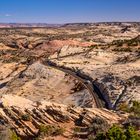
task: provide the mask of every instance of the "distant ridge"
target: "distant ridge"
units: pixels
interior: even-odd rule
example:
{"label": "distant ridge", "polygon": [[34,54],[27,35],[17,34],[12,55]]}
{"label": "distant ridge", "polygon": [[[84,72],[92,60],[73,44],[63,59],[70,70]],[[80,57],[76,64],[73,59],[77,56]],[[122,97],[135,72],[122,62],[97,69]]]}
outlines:
{"label": "distant ridge", "polygon": [[43,27],[41,28],[46,27],[62,27],[81,26],[96,25],[104,24],[105,25],[113,25],[111,26],[116,25],[127,25],[132,24],[136,25],[134,24],[139,24],[140,26],[140,22],[92,22],[94,23],[90,22],[89,23],[87,22],[82,22],[80,23],[72,23],[56,24],[40,23],[0,23],[0,28],[31,28],[29,27],[33,28],[37,28],[37,27],[39,28]]}
{"label": "distant ridge", "polygon": [[20,28],[25,27],[25,28],[28,27],[58,27],[62,25],[60,24],[54,24],[40,23],[0,23],[0,28],[13,28],[20,27],[18,28],[22,27]]}

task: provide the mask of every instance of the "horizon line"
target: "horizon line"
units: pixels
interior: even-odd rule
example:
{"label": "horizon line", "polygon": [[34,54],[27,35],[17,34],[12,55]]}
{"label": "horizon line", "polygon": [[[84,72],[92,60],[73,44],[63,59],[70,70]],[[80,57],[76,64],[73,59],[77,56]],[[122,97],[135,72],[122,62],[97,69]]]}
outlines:
{"label": "horizon line", "polygon": [[81,24],[79,23],[83,24],[90,23],[90,24],[95,23],[140,23],[140,21],[100,21],[90,22],[86,21],[88,22],[84,22],[80,21],[82,22],[68,22],[60,23],[56,23],[42,22],[0,22],[0,24]]}

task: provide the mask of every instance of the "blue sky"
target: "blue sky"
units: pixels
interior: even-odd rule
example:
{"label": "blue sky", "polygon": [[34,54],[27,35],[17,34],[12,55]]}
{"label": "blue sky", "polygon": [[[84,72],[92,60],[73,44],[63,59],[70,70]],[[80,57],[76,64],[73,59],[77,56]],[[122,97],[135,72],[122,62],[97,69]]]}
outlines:
{"label": "blue sky", "polygon": [[90,22],[111,21],[140,21],[140,0],[0,0],[0,22],[5,22],[34,23],[60,23],[79,22]]}

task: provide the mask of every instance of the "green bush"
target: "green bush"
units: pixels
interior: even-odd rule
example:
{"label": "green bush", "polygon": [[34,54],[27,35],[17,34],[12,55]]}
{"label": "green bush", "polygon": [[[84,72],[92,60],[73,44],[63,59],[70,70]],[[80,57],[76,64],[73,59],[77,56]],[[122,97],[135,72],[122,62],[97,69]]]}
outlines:
{"label": "green bush", "polygon": [[104,133],[100,133],[98,134],[97,134],[95,138],[91,137],[87,140],[106,140],[106,135]]}
{"label": "green bush", "polygon": [[138,134],[135,130],[134,127],[130,126],[129,126],[125,129],[126,128],[122,128],[116,125],[112,126],[108,131],[109,132],[103,133],[99,133],[94,140],[140,140],[140,136]]}
{"label": "green bush", "polygon": [[140,137],[132,126],[130,126],[126,129],[125,134],[127,138],[127,140],[140,140]]}
{"label": "green bush", "polygon": [[22,120],[26,121],[30,121],[31,119],[30,115],[29,114],[25,114],[21,116]]}
{"label": "green bush", "polygon": [[109,140],[126,140],[126,137],[124,133],[123,129],[118,126],[114,125],[114,126],[110,128],[106,135]]}
{"label": "green bush", "polygon": [[51,134],[53,131],[53,127],[49,125],[48,126],[44,125],[40,125],[39,128],[39,133],[42,135],[51,135]]}

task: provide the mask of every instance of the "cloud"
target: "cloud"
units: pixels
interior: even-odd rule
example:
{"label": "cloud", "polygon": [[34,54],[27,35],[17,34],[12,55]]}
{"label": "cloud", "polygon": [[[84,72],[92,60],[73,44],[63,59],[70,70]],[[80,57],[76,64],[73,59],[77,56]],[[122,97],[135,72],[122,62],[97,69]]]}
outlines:
{"label": "cloud", "polygon": [[12,15],[8,14],[5,14],[6,17],[10,17]]}

